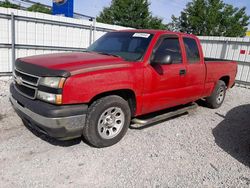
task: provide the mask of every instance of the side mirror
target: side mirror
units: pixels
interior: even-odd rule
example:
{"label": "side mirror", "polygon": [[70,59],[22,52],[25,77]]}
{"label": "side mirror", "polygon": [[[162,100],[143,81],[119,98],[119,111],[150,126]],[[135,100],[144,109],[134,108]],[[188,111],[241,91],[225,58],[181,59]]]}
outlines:
{"label": "side mirror", "polygon": [[153,60],[152,58],[152,63],[157,64],[162,64],[166,65],[168,64],[172,64],[172,57],[169,55],[165,53],[159,52],[157,54],[157,51],[154,55]]}

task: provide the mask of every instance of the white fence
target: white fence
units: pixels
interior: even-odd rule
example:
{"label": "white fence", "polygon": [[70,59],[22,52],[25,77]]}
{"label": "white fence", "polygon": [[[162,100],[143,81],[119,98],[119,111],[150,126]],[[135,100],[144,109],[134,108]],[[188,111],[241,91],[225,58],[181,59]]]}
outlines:
{"label": "white fence", "polygon": [[238,62],[238,71],[236,79],[238,84],[246,85],[250,86],[250,38],[240,38],[222,37],[200,36],[199,38],[201,42],[205,57],[217,58],[220,59],[233,60]]}
{"label": "white fence", "polygon": [[23,57],[33,55],[70,51],[81,51],[98,38],[109,31],[123,29],[124,27],[99,23],[92,21],[75,19],[44,14],[12,9],[0,8],[0,74],[11,72],[14,60],[19,57]]}
{"label": "white fence", "polygon": [[[13,63],[16,58],[34,55],[70,51],[81,51],[98,38],[107,32],[114,30],[128,29],[124,27],[100,23],[92,21],[75,19],[49,15],[40,13],[29,12],[21,10],[0,8],[0,75],[6,73],[10,73],[12,70]],[[204,51],[205,57],[233,60],[237,61],[239,66],[238,65],[237,83],[245,85],[250,85],[250,38],[238,38],[216,37],[199,36]]]}

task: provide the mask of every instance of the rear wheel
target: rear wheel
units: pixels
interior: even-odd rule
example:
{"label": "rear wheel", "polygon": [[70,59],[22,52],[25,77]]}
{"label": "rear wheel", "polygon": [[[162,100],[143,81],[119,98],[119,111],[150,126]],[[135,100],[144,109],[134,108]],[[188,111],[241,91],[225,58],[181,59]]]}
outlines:
{"label": "rear wheel", "polygon": [[87,115],[86,119],[86,123],[83,130],[83,135],[86,140],[92,145],[96,147],[107,147],[112,145],[120,141],[127,131],[130,123],[131,118],[131,114],[129,106],[126,100],[118,96],[112,95],[113,96],[108,96],[97,100],[90,105]]}
{"label": "rear wheel", "polygon": [[206,100],[207,106],[214,109],[219,108],[222,104],[225,98],[226,92],[226,85],[224,81],[220,80],[219,80],[211,96],[207,97]]}

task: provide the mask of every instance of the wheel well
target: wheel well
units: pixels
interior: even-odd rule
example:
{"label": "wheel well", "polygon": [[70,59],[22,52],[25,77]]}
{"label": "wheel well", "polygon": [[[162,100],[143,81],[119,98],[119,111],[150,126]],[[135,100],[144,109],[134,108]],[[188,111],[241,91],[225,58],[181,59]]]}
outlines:
{"label": "wheel well", "polygon": [[230,77],[228,76],[224,76],[219,79],[220,80],[224,81],[227,87],[229,86]]}
{"label": "wheel well", "polygon": [[128,102],[129,106],[131,110],[131,112],[132,118],[135,114],[136,110],[136,99],[135,94],[132,90],[128,89],[120,89],[122,90],[117,90],[105,92],[97,95],[91,99],[90,104],[97,100],[98,99],[111,95],[117,95],[121,97]]}

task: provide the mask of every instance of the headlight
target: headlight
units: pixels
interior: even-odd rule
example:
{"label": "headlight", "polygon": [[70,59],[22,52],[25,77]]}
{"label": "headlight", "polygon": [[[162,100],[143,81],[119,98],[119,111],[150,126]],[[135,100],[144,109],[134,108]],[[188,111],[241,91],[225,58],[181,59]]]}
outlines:
{"label": "headlight", "polygon": [[37,96],[38,99],[51,103],[58,104],[62,104],[62,95],[60,94],[54,94],[41,91],[38,91]]}
{"label": "headlight", "polygon": [[39,83],[41,85],[53,88],[62,88],[64,83],[66,79],[65,78],[57,77],[45,77],[41,78],[41,79]]}

